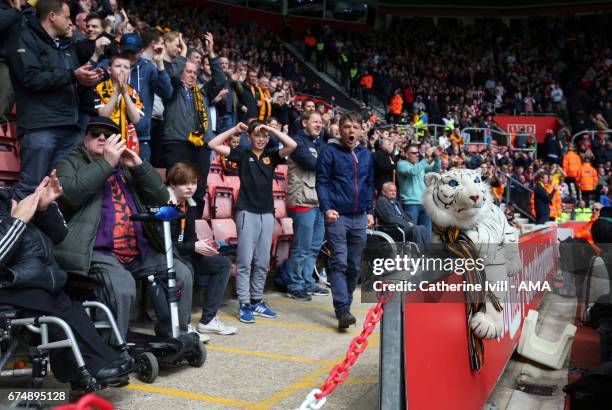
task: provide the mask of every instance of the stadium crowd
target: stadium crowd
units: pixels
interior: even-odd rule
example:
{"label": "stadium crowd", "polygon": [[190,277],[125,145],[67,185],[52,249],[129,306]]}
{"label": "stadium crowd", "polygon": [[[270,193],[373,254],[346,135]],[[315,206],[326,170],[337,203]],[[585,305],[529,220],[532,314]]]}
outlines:
{"label": "stadium crowd", "polygon": [[[612,147],[607,131],[610,122],[609,79],[609,49],[598,51],[585,74],[584,95],[592,103],[583,127],[602,131],[570,145],[573,107],[559,85],[560,67],[540,64],[537,58],[553,58],[557,50],[522,49],[519,36],[478,37],[476,32],[444,33],[432,40],[451,61],[430,56],[426,46],[413,53],[426,39],[404,33],[348,41],[336,34],[335,44],[344,43],[351,61],[363,61],[364,86],[361,94],[366,105],[374,87],[382,100],[395,99],[387,127],[367,112],[336,112],[323,104],[295,97],[306,85],[297,62],[281,45],[278,36],[253,26],[228,27],[225,16],[192,9],[174,10],[160,1],[138,3],[133,9],[121,9],[116,0],[38,0],[33,8],[20,0],[0,0],[0,119],[6,124],[15,100],[21,165],[18,181],[6,196],[12,222],[5,234],[14,235],[38,213],[57,212],[56,201],[68,226],[63,238],[54,238],[56,267],[72,277],[85,276],[97,280],[96,296],[111,307],[124,336],[136,301],[136,277],[164,264],[158,237],[150,225],[130,220],[131,215],[172,201],[187,216],[173,225],[177,276],[183,287],[178,311],[182,332],[195,332],[205,342],[209,332],[228,335],[238,330],[217,317],[233,266],[221,250],[224,241],[201,237],[198,230],[218,195],[210,181],[238,179],[240,189],[233,193],[230,219],[236,233],[235,285],[239,303],[236,316],[243,323],[255,323],[257,316],[273,318],[278,315],[262,297],[279,223],[276,195],[280,194],[292,223],[294,239],[286,263],[275,266],[285,273],[286,296],[305,302],[330,292],[314,278],[315,263],[324,239],[331,252],[327,277],[340,330],[357,322],[350,310],[360,271],[360,258],[367,240],[366,227],[388,222],[401,224],[410,240],[425,246],[431,234],[431,222],[423,209],[424,174],[457,167],[480,168],[499,203],[508,193],[507,214],[513,218],[512,204],[534,214],[539,223],[561,216],[562,202],[572,203],[577,210],[611,205]],[[549,132],[539,152],[533,139],[521,133],[501,138],[494,133],[493,114],[508,105],[521,112],[556,111],[562,125],[557,133]],[[10,269],[16,257],[0,249],[0,278],[8,286],[17,282]],[[203,288],[202,314],[195,327],[191,323],[191,307],[194,285]],[[117,362],[114,370],[102,368],[98,373],[115,378],[124,372],[126,364]],[[466,54],[458,51],[462,39],[479,38]],[[485,130],[482,136],[461,131],[475,125]],[[346,80],[353,92],[356,88],[350,63]],[[430,130],[430,123],[445,124],[440,136]],[[489,40],[501,51],[486,53]],[[535,37],[546,34],[546,29],[530,32]],[[33,280],[19,286],[38,288]],[[374,203],[375,193],[386,199]],[[278,170],[286,162],[286,173]]]}

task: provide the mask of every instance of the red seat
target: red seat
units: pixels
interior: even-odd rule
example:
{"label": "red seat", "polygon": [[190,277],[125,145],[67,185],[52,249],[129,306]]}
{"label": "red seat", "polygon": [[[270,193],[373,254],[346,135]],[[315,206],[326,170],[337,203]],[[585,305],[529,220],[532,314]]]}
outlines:
{"label": "red seat", "polygon": [[213,239],[213,233],[207,221],[199,219],[201,220],[195,220],[195,229],[198,240],[212,241]]}
{"label": "red seat", "polygon": [[210,196],[208,192],[205,192],[204,199],[204,207],[203,211],[202,218],[206,220],[210,220],[212,215],[211,216],[211,211]]}
{"label": "red seat", "polygon": [[277,268],[279,266],[288,258],[293,237],[293,220],[290,218],[281,218],[275,220],[275,224],[273,236],[273,250],[272,248],[274,264]]}
{"label": "red seat", "polygon": [[275,192],[273,193],[275,213],[275,218],[283,218],[287,217],[287,214],[285,198],[285,194],[281,192]]}
{"label": "red seat", "polygon": [[11,181],[16,181],[18,179],[20,168],[20,163],[16,146],[14,144],[4,141],[0,141],[0,179],[6,181],[7,185],[11,185]]}
{"label": "red seat", "polygon": [[214,198],[216,188],[220,186],[220,187],[224,187],[223,173],[223,169],[219,166],[211,166],[208,174],[207,181],[207,189],[209,193],[211,198]]}
{"label": "red seat", "polygon": [[237,201],[240,188],[240,178],[237,176],[230,176],[226,175],[225,174],[224,179],[225,186],[233,189],[234,200]]}
{"label": "red seat", "polygon": [[229,244],[237,244],[237,233],[235,221],[231,219],[214,219],[211,221],[211,225],[213,236],[216,241],[225,242]]}
{"label": "red seat", "polygon": [[281,175],[285,180],[288,180],[288,165],[286,164],[278,164],[275,170],[275,174]]}
{"label": "red seat", "polygon": [[232,218],[233,216],[234,199],[233,198],[233,189],[228,187],[222,186],[217,186],[214,192],[213,203],[213,215],[215,219],[223,219]]}
{"label": "red seat", "polygon": [[213,159],[211,163],[211,166],[215,166],[222,167],[221,161],[220,160],[220,156],[217,152],[213,152]]}
{"label": "red seat", "polygon": [[274,179],[273,182],[273,192],[277,192],[286,193],[287,189],[287,185],[286,181],[283,181]]}

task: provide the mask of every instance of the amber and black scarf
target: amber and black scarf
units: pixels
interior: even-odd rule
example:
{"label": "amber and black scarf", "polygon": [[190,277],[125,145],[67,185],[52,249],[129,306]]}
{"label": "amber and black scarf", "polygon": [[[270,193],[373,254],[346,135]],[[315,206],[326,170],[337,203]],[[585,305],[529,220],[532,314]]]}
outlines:
{"label": "amber and black scarf", "polygon": [[[486,275],[485,270],[475,268],[473,269],[466,269],[465,276],[466,283],[471,284],[481,284],[481,291],[465,291],[466,323],[468,330],[468,346],[471,371],[479,371],[482,367],[484,363],[484,345],[482,339],[476,337],[470,327],[470,322],[473,316],[479,312],[486,312],[486,299],[488,298],[499,313],[503,310],[502,306],[495,294],[491,291],[486,289]],[[478,251],[472,240],[458,228],[454,227],[442,227],[434,225],[434,232],[439,235],[446,249],[458,258],[476,260],[478,257]]]}
{"label": "amber and black scarf", "polygon": [[202,95],[197,85],[193,89],[193,99],[194,107],[196,114],[195,127],[195,131],[191,132],[188,137],[188,141],[197,147],[201,147],[204,146],[204,139],[208,125],[208,117],[205,104],[204,103]]}

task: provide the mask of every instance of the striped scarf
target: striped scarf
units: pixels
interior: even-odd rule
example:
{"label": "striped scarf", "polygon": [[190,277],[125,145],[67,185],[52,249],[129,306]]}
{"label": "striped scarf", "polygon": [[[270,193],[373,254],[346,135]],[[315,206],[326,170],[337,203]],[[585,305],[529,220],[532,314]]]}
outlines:
{"label": "striped scarf", "polygon": [[194,107],[196,114],[195,131],[191,132],[188,137],[188,141],[197,147],[201,147],[204,146],[204,137],[206,133],[208,126],[208,117],[205,104],[201,93],[197,85],[193,89],[193,99]]}
{"label": "striped scarf", "polygon": [[[487,296],[497,311],[501,312],[503,309],[501,304],[493,292],[486,290],[486,275],[485,270],[473,269],[466,269],[465,275],[465,279],[468,284],[481,284],[481,291],[465,291],[466,323],[468,330],[468,346],[471,371],[479,371],[484,364],[484,345],[482,339],[475,336],[470,327],[470,322],[473,316],[479,312],[486,312],[486,305],[485,300]],[[478,252],[476,247],[472,240],[458,228],[454,227],[442,227],[434,225],[434,232],[440,236],[445,248],[458,258],[476,260],[478,257]]]}

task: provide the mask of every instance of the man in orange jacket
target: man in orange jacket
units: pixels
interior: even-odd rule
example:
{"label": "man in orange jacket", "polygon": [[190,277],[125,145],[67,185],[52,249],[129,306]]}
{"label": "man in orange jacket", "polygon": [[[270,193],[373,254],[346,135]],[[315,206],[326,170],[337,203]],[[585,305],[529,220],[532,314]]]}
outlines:
{"label": "man in orange jacket", "polygon": [[400,118],[403,106],[403,99],[401,95],[401,89],[396,89],[394,95],[390,98],[388,117],[389,121],[394,123],[394,125],[398,123]]}
{"label": "man in orange jacket", "polygon": [[577,198],[578,186],[580,178],[580,173],[582,165],[582,161],[579,155],[575,152],[575,148],[574,144],[569,144],[569,151],[565,155],[563,159],[563,169],[566,174],[565,182],[567,183],[572,197]]}
{"label": "man in orange jacket", "polygon": [[592,197],[594,200],[598,199],[594,196],[598,181],[598,174],[594,167],[591,164],[590,158],[586,158],[583,163],[580,170],[580,178],[579,182],[580,188],[582,194],[582,198],[588,206]]}

